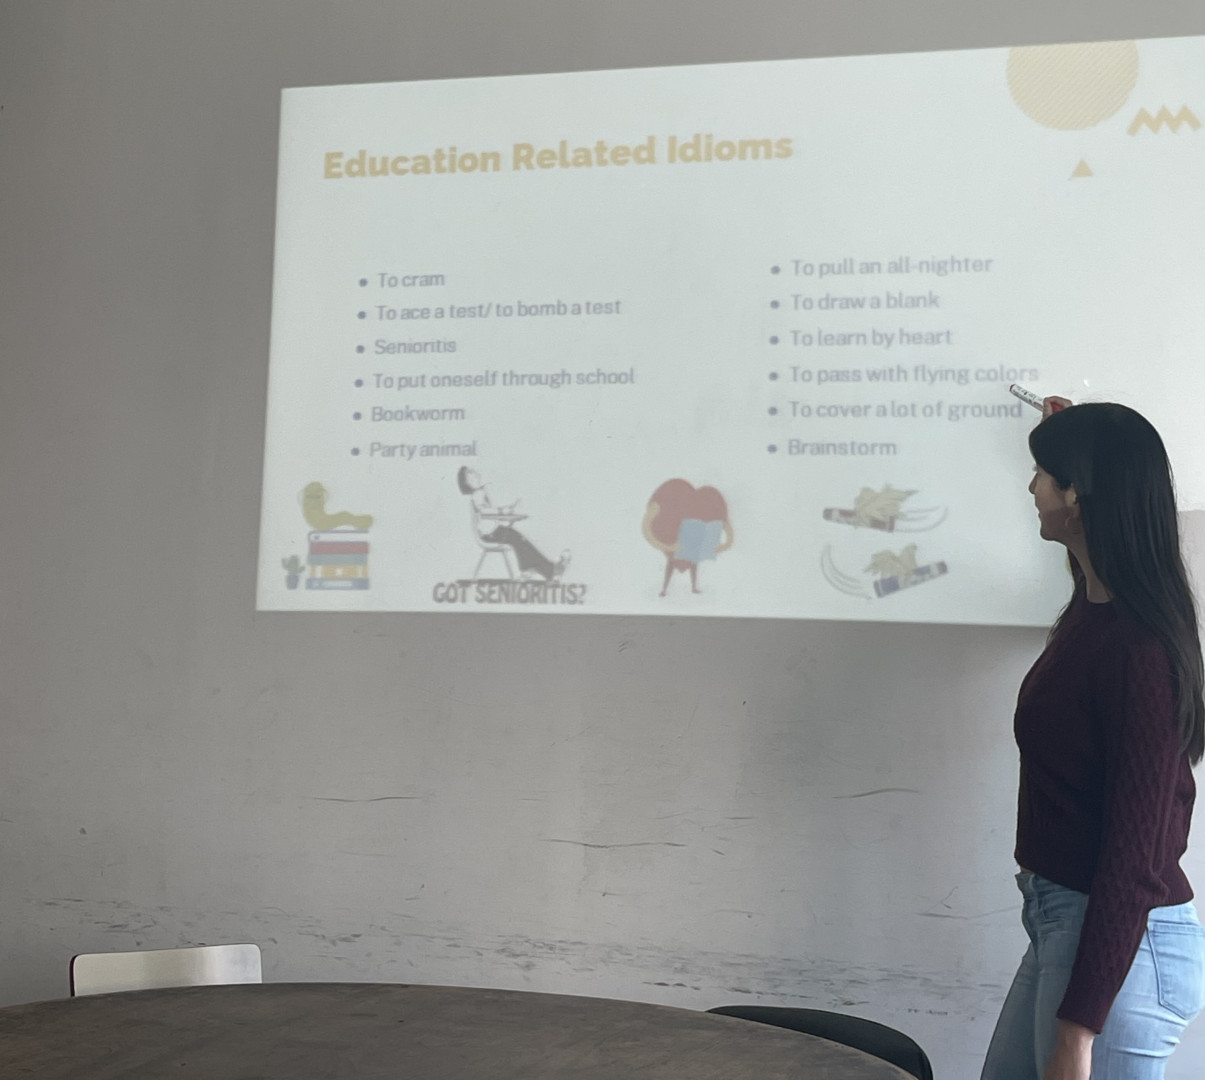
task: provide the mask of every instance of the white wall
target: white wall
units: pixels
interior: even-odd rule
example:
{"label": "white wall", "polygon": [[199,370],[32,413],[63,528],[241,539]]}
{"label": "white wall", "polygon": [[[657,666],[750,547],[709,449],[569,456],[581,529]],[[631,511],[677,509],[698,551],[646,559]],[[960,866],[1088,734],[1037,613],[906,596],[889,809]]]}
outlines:
{"label": "white wall", "polygon": [[[941,1080],[973,1076],[1021,945],[1011,861],[1016,769],[1009,722],[1017,683],[1043,640],[1039,631],[809,623],[525,616],[256,615],[252,603],[268,339],[278,94],[282,86],[1205,32],[1199,1],[1150,3],[806,2],[347,0],[0,2],[0,643],[0,1004],[65,994],[68,956],[85,951],[248,939],[262,944],[268,980],[411,980],[600,994],[696,1007],[759,1000],[843,1008],[902,1026],[927,1046]],[[1183,1080],[1205,1067],[1205,1022],[1168,1075]],[[1197,845],[1186,867],[1205,886],[1205,856]]]}

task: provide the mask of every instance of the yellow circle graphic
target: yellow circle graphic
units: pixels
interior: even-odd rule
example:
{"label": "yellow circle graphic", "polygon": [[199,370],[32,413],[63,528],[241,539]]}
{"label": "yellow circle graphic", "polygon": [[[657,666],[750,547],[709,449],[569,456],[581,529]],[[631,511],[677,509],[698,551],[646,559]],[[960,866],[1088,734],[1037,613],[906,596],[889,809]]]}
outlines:
{"label": "yellow circle graphic", "polygon": [[1138,49],[1135,41],[1106,42],[1021,47],[1010,49],[1007,64],[1007,80],[1011,94],[1018,107],[1037,123],[1059,130],[1080,130],[1096,125],[1115,114],[1126,102],[1134,88],[1138,75]]}

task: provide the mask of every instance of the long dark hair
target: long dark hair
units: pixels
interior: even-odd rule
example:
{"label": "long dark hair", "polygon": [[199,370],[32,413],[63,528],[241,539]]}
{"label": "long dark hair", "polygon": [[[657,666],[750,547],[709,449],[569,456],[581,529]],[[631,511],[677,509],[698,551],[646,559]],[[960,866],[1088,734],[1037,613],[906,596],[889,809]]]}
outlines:
{"label": "long dark hair", "polygon": [[[1195,765],[1205,752],[1205,706],[1202,695],[1205,680],[1195,604],[1182,558],[1171,468],[1162,440],[1152,425],[1136,411],[1116,403],[1072,405],[1051,415],[1030,432],[1029,445],[1035,461],[1064,490],[1073,486],[1080,509],[1088,556],[1094,572],[1110,594],[1119,611],[1153,635],[1162,644],[1170,660],[1178,694],[1178,723],[1183,747]],[[1077,595],[1086,588],[1083,572],[1074,574]],[[1062,615],[1051,633],[1058,633]]]}

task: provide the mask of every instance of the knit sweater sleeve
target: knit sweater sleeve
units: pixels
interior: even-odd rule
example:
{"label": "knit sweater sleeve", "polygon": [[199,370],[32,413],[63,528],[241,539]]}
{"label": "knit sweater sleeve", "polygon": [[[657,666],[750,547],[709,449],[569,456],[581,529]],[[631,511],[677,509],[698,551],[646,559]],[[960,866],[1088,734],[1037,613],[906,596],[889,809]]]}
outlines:
{"label": "knit sweater sleeve", "polygon": [[1099,655],[1093,697],[1100,718],[1104,752],[1104,783],[1100,845],[1078,948],[1069,983],[1057,1016],[1099,1032],[1135,957],[1151,909],[1168,902],[1159,869],[1164,865],[1168,821],[1174,807],[1177,775],[1183,753],[1177,729],[1174,683],[1166,653],[1155,640],[1120,626]]}

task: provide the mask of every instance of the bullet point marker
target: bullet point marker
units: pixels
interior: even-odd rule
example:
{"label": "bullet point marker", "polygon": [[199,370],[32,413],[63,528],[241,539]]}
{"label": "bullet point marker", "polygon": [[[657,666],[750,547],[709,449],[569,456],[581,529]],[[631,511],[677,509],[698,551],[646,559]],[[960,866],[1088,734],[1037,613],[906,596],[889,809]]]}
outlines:
{"label": "bullet point marker", "polygon": [[357,412],[353,413],[353,420],[357,420],[357,421],[361,419],[361,413]]}
{"label": "bullet point marker", "polygon": [[768,446],[768,452],[772,454],[776,453],[778,449],[776,445],[772,444]]}
{"label": "bullet point marker", "polygon": [[777,407],[770,407],[768,411],[771,416],[777,415],[778,411]]}
{"label": "bullet point marker", "polygon": [[359,281],[359,285],[362,287],[367,286],[368,282],[367,278],[361,278]]}
{"label": "bullet point marker", "polygon": [[357,346],[355,351],[359,354],[362,354],[365,350],[363,345]]}
{"label": "bullet point marker", "polygon": [[363,379],[356,379],[354,382],[354,386],[358,388],[363,386]]}
{"label": "bullet point marker", "polygon": [[778,344],[779,340],[778,336],[771,336],[769,340],[771,344]]}
{"label": "bullet point marker", "polygon": [[773,381],[777,380],[779,376],[777,372],[771,372],[769,375],[770,380]]}
{"label": "bullet point marker", "polygon": [[776,274],[780,273],[780,267],[776,265],[771,268],[771,273]]}
{"label": "bullet point marker", "polygon": [[773,310],[779,308],[780,304],[781,303],[777,300],[773,300],[770,302],[770,306]]}
{"label": "bullet point marker", "polygon": [[359,448],[352,448],[351,452],[352,456],[359,456],[360,452]]}

